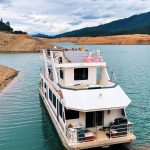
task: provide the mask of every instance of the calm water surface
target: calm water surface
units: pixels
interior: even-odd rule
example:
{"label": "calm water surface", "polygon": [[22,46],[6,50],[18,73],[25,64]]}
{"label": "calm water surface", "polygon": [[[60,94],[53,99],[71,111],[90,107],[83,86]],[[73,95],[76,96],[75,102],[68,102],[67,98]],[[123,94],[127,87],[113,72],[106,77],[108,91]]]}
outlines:
{"label": "calm water surface", "polygon": [[[40,54],[4,54],[0,53],[0,64],[8,66],[20,71],[19,76],[12,83],[9,87],[5,89],[3,93],[0,93],[0,150],[59,150],[64,149],[55,130],[39,97],[38,91],[40,67],[44,64]],[[131,145],[130,149],[137,148],[143,146],[149,146],[150,140],[150,46],[118,46],[88,45],[84,47],[91,50],[94,49],[100,49],[104,58],[106,61],[109,67],[113,68],[117,79],[119,83],[124,90],[132,100],[132,102],[128,108],[127,111],[128,118],[134,123],[134,132],[137,138],[137,140]],[[79,46],[68,43],[56,43],[60,46],[71,47],[77,47]],[[122,147],[122,145],[110,148],[111,149],[120,150],[120,148],[125,150],[126,148]]]}

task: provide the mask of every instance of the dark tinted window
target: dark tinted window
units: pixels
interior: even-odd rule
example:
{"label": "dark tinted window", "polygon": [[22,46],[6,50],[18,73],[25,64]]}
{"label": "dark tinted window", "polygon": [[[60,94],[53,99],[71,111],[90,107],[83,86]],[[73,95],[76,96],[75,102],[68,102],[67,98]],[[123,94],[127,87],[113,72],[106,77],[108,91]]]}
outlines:
{"label": "dark tinted window", "polygon": [[65,114],[63,112],[63,121],[65,124]]}
{"label": "dark tinted window", "polygon": [[74,69],[74,80],[87,80],[88,78],[88,68],[76,68],[78,69]]}
{"label": "dark tinted window", "polygon": [[59,113],[62,119],[62,105],[59,101]]}
{"label": "dark tinted window", "polygon": [[56,109],[56,97],[53,93],[53,104]]}
{"label": "dark tinted window", "polygon": [[45,89],[46,87],[46,82],[44,85]]}
{"label": "dark tinted window", "polygon": [[43,88],[43,79],[41,79],[41,85]]}
{"label": "dark tinted window", "polygon": [[65,114],[66,120],[73,119],[78,119],[79,117],[79,112],[78,111],[70,110],[65,109]]}
{"label": "dark tinted window", "polygon": [[63,71],[64,70],[60,70],[60,78],[64,79],[62,78],[64,78]]}
{"label": "dark tinted window", "polygon": [[125,112],[123,108],[121,111],[122,111],[122,115],[125,116]]}
{"label": "dark tinted window", "polygon": [[49,98],[52,102],[52,92],[49,88]]}

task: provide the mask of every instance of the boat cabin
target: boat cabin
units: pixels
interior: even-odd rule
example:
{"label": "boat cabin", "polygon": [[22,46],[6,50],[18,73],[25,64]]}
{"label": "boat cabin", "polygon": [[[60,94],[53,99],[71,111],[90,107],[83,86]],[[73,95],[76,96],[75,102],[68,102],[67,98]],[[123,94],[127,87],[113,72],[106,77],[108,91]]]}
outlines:
{"label": "boat cabin", "polygon": [[[59,51],[54,53],[54,59],[57,74],[58,82],[62,87],[78,88],[83,88],[99,86],[100,87],[107,87],[115,85],[115,84],[112,80],[111,82],[106,69],[106,64],[103,60],[103,59],[100,55],[100,51],[96,50],[98,51],[93,52],[89,52],[85,51],[84,52],[80,51],[69,51],[61,52]],[[49,75],[50,73],[51,78],[53,78],[52,72],[53,69],[51,64],[48,65],[49,71]],[[52,56],[53,54],[53,53],[51,54]]]}

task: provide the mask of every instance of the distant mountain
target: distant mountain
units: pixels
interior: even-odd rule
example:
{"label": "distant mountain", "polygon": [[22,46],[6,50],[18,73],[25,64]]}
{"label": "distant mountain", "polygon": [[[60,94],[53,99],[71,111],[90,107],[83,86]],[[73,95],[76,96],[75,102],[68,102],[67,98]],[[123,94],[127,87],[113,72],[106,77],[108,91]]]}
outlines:
{"label": "distant mountain", "polygon": [[109,23],[93,27],[89,27],[81,29],[68,32],[61,34],[56,35],[55,38],[62,37],[76,37],[93,36],[91,37],[100,36],[116,35],[131,34],[150,34],[150,12],[146,12],[148,13],[138,14],[140,15],[134,15],[128,18],[116,20]]}
{"label": "distant mountain", "polygon": [[34,37],[38,37],[47,38],[53,38],[54,36],[45,35],[45,34],[38,33],[38,34],[31,35]]}

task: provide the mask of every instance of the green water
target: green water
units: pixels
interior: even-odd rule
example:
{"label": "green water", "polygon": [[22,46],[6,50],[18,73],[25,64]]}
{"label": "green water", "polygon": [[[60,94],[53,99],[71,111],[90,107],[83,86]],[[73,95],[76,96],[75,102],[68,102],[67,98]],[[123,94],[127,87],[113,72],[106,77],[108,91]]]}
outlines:
{"label": "green water", "polygon": [[[38,91],[40,67],[44,64],[40,54],[8,54],[0,53],[0,64],[8,66],[20,71],[19,75],[12,83],[9,87],[5,89],[3,93],[0,93],[0,150],[56,150],[64,149],[54,128],[48,116],[44,106],[39,97]],[[130,149],[137,147],[145,146],[149,146],[150,138],[150,46],[119,46],[87,45],[85,49],[101,49],[103,56],[107,63],[114,71],[117,79],[119,83],[123,89],[128,95],[132,100],[132,102],[128,108],[127,111],[128,118],[134,123],[134,132],[137,138],[137,140],[132,144]],[[59,45],[69,47],[73,47],[78,46],[67,43],[56,43]],[[111,149],[120,149],[120,144],[119,146]]]}

